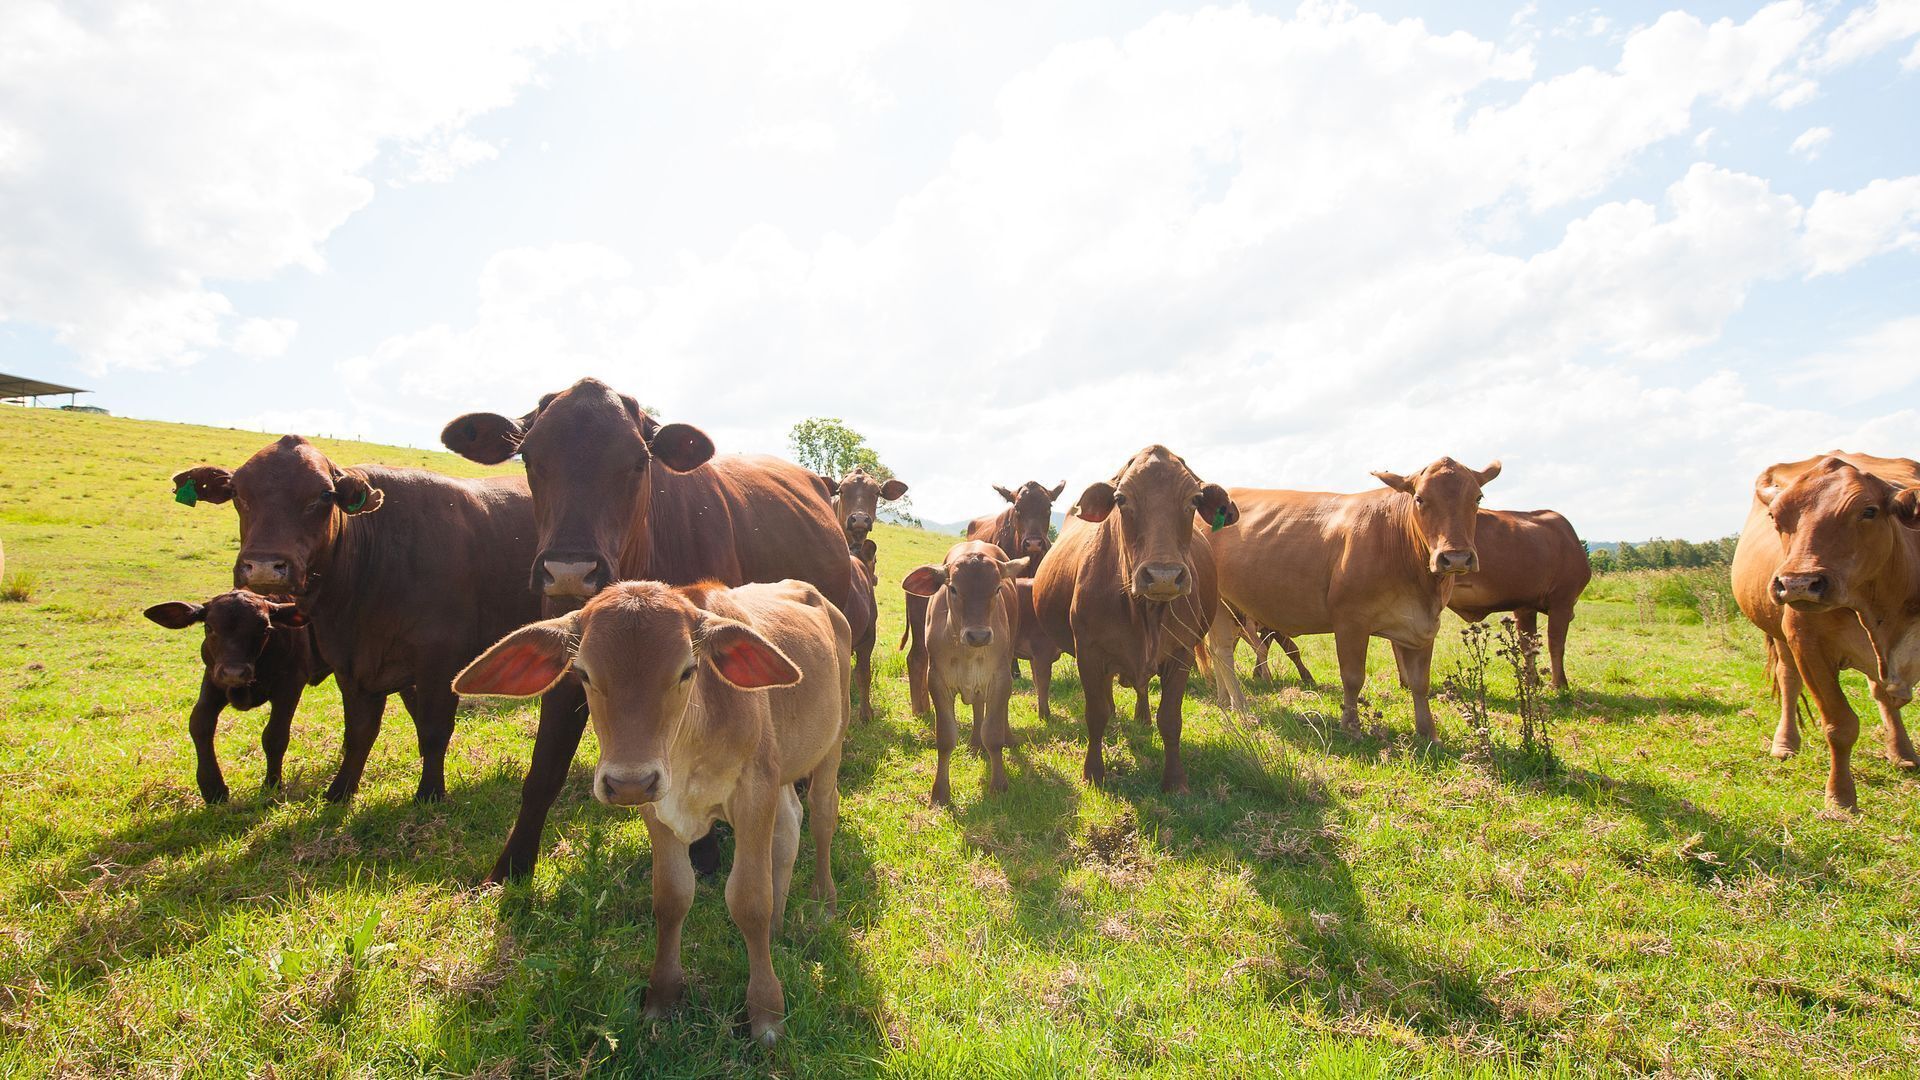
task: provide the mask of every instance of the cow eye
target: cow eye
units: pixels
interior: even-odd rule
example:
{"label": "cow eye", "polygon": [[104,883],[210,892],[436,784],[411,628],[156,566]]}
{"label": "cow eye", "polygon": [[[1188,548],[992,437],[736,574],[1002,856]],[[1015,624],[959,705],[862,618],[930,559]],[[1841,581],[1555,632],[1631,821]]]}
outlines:
{"label": "cow eye", "polygon": [[585,669],[577,666],[573,669],[578,676],[583,686],[591,686],[590,679]]}
{"label": "cow eye", "polygon": [[1416,506],[1424,506],[1424,498],[1418,495],[1415,495],[1414,500]]}
{"label": "cow eye", "polygon": [[691,662],[681,673],[679,678],[682,683],[689,681],[694,676],[696,665]]}
{"label": "cow eye", "polygon": [[1126,497],[1124,493],[1116,492],[1112,499],[1113,503],[1116,507],[1125,505],[1126,501]]}
{"label": "cow eye", "polygon": [[1870,506],[1863,511],[1862,518],[1865,520],[1871,520],[1877,517],[1878,511],[1878,507]]}

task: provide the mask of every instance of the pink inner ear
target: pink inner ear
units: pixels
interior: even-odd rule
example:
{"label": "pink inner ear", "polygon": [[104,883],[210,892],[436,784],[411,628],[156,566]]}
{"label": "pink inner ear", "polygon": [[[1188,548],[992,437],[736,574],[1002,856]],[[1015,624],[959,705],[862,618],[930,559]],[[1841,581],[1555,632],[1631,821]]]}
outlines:
{"label": "pink inner ear", "polygon": [[491,649],[456,677],[454,688],[457,693],[494,696],[529,697],[541,694],[558,680],[567,670],[567,657],[529,642],[508,642]]}
{"label": "pink inner ear", "polygon": [[915,569],[903,581],[902,586],[904,591],[917,596],[932,597],[944,583],[935,568],[923,566]]}
{"label": "pink inner ear", "polygon": [[798,680],[799,674],[785,658],[762,642],[743,636],[730,640],[714,650],[712,660],[716,668],[729,683],[743,689],[755,689],[774,686],[790,685]]}

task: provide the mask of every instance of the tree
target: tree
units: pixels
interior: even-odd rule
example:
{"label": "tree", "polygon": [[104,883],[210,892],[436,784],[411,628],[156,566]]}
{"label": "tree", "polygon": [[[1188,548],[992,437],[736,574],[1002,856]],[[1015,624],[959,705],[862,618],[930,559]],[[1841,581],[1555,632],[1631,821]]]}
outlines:
{"label": "tree", "polygon": [[[839,479],[858,467],[883,481],[894,478],[894,473],[879,457],[877,451],[867,444],[865,437],[835,417],[814,417],[799,422],[789,431],[789,443],[796,462],[822,476]],[[911,496],[904,496],[886,507],[886,512],[902,522],[918,527],[921,522],[912,514]]]}

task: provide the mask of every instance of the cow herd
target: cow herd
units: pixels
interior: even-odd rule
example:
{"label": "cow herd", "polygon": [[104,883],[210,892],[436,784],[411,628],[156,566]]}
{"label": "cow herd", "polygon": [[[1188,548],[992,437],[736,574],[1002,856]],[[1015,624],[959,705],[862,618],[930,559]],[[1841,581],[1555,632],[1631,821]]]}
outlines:
{"label": "cow herd", "polygon": [[[203,686],[190,718],[200,793],[210,804],[228,797],[212,740],[222,710],[272,706],[262,737],[269,789],[279,785],[291,718],[304,688],[333,675],[344,705],[343,757],[325,796],[337,802],[353,796],[392,694],[413,718],[422,766],[416,799],[445,799],[444,763],[460,695],[539,696],[540,715],[517,818],[488,880],[513,878],[533,868],[543,825],[590,721],[600,748],[591,790],[600,802],[639,807],[652,840],[657,944],[646,1009],[672,1008],[683,988],[679,941],[697,873],[718,869],[713,823],[729,822],[736,837],[725,902],[749,949],[748,1013],[755,1038],[779,1034],[785,999],[770,961],[805,818],[816,846],[814,897],[830,913],[841,743],[851,723],[870,718],[878,584],[873,530],[880,502],[904,496],[906,484],[858,470],[830,479],[770,456],[720,455],[699,428],[658,422],[632,399],[591,378],[542,399],[522,416],[470,413],[445,425],[443,443],[480,464],[521,458],[526,474],[468,481],[421,470],[336,464],[301,437],[285,436],[234,469],[199,465],[173,477],[178,502],[233,503],[241,532],[232,591],[202,603],[164,602],[146,613],[162,627],[202,626]],[[1140,725],[1157,675],[1162,789],[1185,791],[1181,710],[1190,671],[1207,671],[1223,707],[1249,709],[1233,660],[1238,641],[1278,642],[1310,682],[1293,637],[1332,633],[1343,687],[1343,726],[1356,733],[1369,639],[1388,639],[1421,737],[1434,737],[1428,677],[1443,608],[1473,619],[1511,610],[1529,634],[1545,612],[1552,680],[1564,689],[1566,628],[1590,575],[1583,545],[1558,513],[1489,511],[1478,506],[1500,463],[1476,470],[1446,457],[1359,495],[1221,487],[1162,446],[1150,446],[1080,493],[1054,537],[1051,517],[1066,484],[997,488],[1007,507],[974,522],[941,562],[915,567],[904,579],[910,703],[935,717],[935,803],[948,803],[958,701],[971,709],[971,745],[989,761],[988,792],[1007,790],[1008,708],[1020,659],[1030,663],[1040,715],[1048,716],[1051,666],[1064,653],[1076,659],[1088,728],[1083,777],[1100,784],[1116,683],[1132,689]],[[1785,702],[1775,752],[1798,748],[1793,702],[1804,683],[1819,705],[1835,760],[1828,793],[1840,806],[1854,803],[1846,756],[1858,728],[1835,679],[1843,666],[1867,670],[1889,724],[1889,755],[1910,766],[1914,755],[1898,717],[1920,660],[1917,533],[1916,464],[1847,455],[1777,467],[1762,476],[1734,572],[1741,606],[1768,635],[1770,668]]]}

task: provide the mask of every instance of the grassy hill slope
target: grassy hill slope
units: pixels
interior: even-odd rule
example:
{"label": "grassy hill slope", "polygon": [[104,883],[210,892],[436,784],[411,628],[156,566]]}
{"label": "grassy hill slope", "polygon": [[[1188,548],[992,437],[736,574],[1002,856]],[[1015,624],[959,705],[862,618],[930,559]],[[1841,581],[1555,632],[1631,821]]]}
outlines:
{"label": "grassy hill slope", "polygon": [[[1614,581],[1581,608],[1569,657],[1576,690],[1550,703],[1564,771],[1541,777],[1508,751],[1464,761],[1469,739],[1454,709],[1438,706],[1443,743],[1420,748],[1383,646],[1368,687],[1379,723],[1358,742],[1337,733],[1338,695],[1285,683],[1258,688],[1259,722],[1241,727],[1218,711],[1198,679],[1186,713],[1192,796],[1160,794],[1158,736],[1125,718],[1110,735],[1108,787],[1092,791],[1078,779],[1085,734],[1070,660],[1059,665],[1054,718],[1036,717],[1028,682],[1017,685],[1012,792],[989,800],[978,760],[956,755],[952,810],[930,808],[931,725],[906,710],[897,581],[952,538],[883,526],[879,717],[850,736],[835,865],[843,912],[829,923],[797,898],[774,952],[790,1006],[787,1040],[763,1053],[740,1034],[746,962],[717,883],[703,883],[687,930],[688,1004],[661,1025],[637,1014],[652,952],[647,843],[639,818],[590,799],[591,734],[552,818],[534,880],[502,890],[474,890],[512,821],[535,718],[530,704],[466,708],[448,760],[449,803],[413,806],[417,761],[406,714],[394,702],[357,801],[333,808],[319,798],[339,754],[339,701],[330,684],[309,693],[295,724],[284,797],[260,797],[259,713],[228,714],[219,741],[234,801],[201,806],[184,721],[198,683],[197,634],[161,631],[138,613],[159,599],[202,599],[226,587],[236,534],[231,507],[175,505],[166,477],[203,460],[233,466],[268,439],[256,434],[0,407],[0,540],[32,596],[0,605],[0,1075],[286,1075],[1252,1075],[1301,1067],[1316,1075],[1904,1073],[1920,1058],[1919,784],[1881,761],[1870,729],[1856,754],[1862,817],[1820,812],[1826,753],[1815,731],[1799,760],[1772,763],[1758,636],[1740,622],[1669,605],[1653,580]],[[486,472],[447,454],[322,442],[335,458]],[[1308,640],[1308,660],[1323,680],[1337,683],[1329,639]],[[1511,678],[1494,673],[1494,708],[1510,708]],[[1459,655],[1451,618],[1436,673]],[[809,846],[796,873],[796,898],[815,872]]]}

